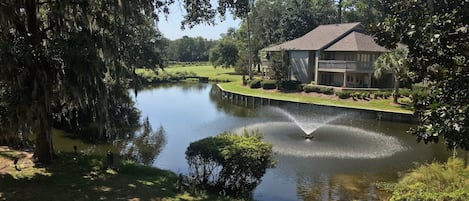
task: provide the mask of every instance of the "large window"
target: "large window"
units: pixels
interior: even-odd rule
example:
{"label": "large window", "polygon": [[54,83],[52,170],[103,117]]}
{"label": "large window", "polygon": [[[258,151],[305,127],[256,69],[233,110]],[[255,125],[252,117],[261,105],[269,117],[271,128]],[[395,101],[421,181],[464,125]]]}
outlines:
{"label": "large window", "polygon": [[357,55],[357,61],[364,62],[371,62],[371,56],[370,54],[360,53],[358,54]]}

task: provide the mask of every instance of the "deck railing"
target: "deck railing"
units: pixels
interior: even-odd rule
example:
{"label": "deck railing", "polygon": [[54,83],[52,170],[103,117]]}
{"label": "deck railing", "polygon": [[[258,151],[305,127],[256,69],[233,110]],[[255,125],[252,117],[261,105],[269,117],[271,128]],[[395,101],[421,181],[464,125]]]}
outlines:
{"label": "deck railing", "polygon": [[359,62],[355,61],[335,60],[319,60],[319,69],[334,69],[350,71],[373,71],[374,67],[371,62]]}

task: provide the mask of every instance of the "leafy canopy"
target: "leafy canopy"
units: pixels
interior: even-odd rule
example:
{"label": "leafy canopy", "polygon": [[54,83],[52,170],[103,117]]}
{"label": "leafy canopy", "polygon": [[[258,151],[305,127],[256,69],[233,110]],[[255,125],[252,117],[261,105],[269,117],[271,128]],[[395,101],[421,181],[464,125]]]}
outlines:
{"label": "leafy canopy", "polygon": [[469,0],[453,1],[431,0],[382,0],[383,5],[386,16],[385,20],[372,28],[378,43],[389,48],[395,48],[398,42],[408,46],[409,50],[408,56],[410,69],[416,76],[416,81],[424,81],[430,85],[429,96],[414,99],[415,113],[419,119],[419,126],[410,132],[416,135],[419,141],[430,142],[437,142],[440,138],[444,138],[448,148],[461,148],[469,151],[469,48],[469,36],[468,32],[469,6]]}
{"label": "leafy canopy", "polygon": [[272,145],[266,143],[261,141],[262,135],[255,133],[248,133],[247,131],[242,135],[231,134],[226,132],[216,136],[205,138],[190,144],[186,151],[186,156],[190,169],[190,174],[194,175],[197,183],[198,184],[213,188],[218,191],[224,191],[234,195],[240,196],[250,192],[260,183],[262,177],[265,173],[267,168],[273,168],[275,164],[272,151]]}
{"label": "leafy canopy", "polygon": [[50,133],[53,119],[62,118],[66,120],[78,115],[80,110],[87,110],[93,120],[101,129],[100,135],[111,135],[110,114],[108,104],[119,101],[111,94],[112,88],[126,88],[136,82],[129,82],[134,74],[133,70],[137,67],[152,68],[163,65],[161,51],[158,47],[162,36],[154,27],[158,11],[167,12],[168,2],[159,0],[119,1],[96,1],[92,0],[72,1],[23,1],[7,0],[0,3],[0,91],[2,95],[0,101],[3,108],[1,126],[14,135],[18,133],[25,134],[32,133],[36,134],[36,145],[35,156],[41,161],[50,161],[53,154],[53,146]]}

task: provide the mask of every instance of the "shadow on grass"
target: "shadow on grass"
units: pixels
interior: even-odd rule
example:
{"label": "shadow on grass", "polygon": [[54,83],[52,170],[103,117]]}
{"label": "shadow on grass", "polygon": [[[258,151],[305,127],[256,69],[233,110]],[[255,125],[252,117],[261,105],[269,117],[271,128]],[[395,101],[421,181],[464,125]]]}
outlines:
{"label": "shadow on grass", "polygon": [[0,200],[227,200],[224,198],[220,198],[211,196],[197,197],[193,197],[187,193],[178,191],[177,186],[177,176],[171,172],[128,162],[122,162],[116,168],[118,171],[106,168],[102,157],[67,153],[64,153],[50,165],[44,168],[36,167],[31,166],[20,171],[10,170],[12,171],[0,175]]}

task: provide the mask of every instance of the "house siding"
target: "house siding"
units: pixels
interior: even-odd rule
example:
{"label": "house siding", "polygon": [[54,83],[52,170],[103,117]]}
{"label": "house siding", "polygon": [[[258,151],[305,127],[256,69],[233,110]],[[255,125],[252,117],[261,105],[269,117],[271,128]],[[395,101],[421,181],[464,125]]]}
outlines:
{"label": "house siding", "polygon": [[310,70],[308,69],[309,65],[309,52],[307,51],[290,51],[291,67],[291,75],[293,80],[297,80],[303,82],[301,83],[306,83],[310,80],[308,71],[309,72]]}

